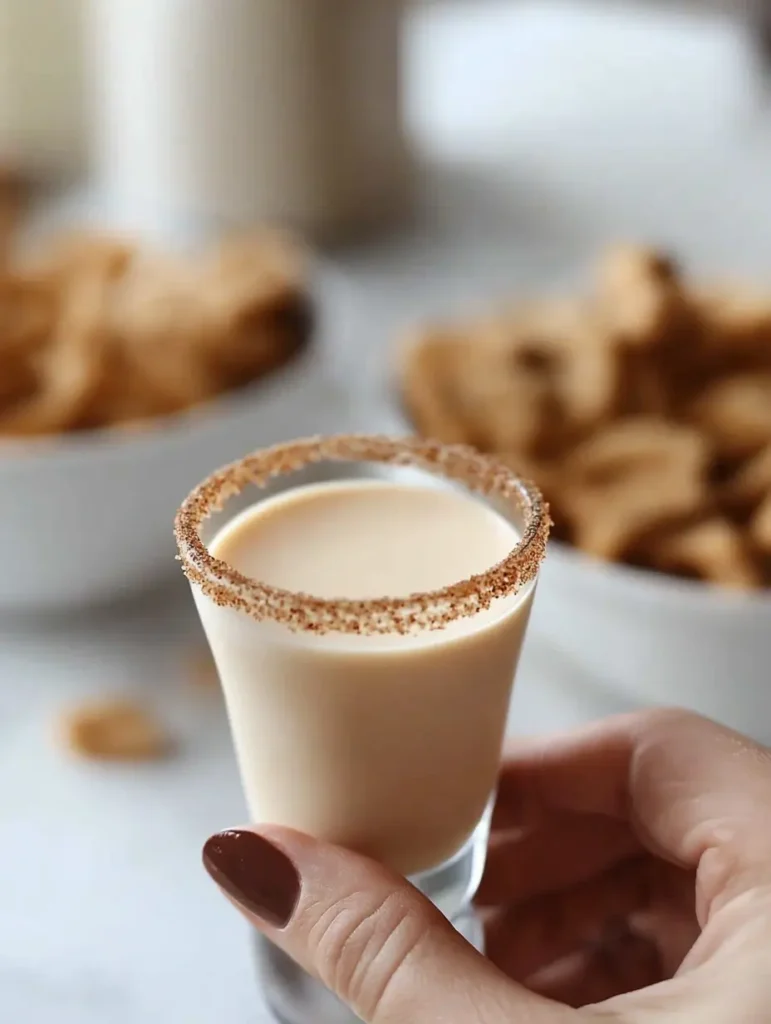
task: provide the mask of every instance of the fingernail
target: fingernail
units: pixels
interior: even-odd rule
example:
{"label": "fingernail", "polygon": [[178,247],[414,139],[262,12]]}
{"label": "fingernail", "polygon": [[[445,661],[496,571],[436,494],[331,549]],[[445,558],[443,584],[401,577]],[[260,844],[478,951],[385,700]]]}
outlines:
{"label": "fingernail", "polygon": [[284,853],[262,836],[247,830],[227,830],[211,837],[205,844],[203,850],[203,864],[217,884],[240,905],[270,925],[281,928],[287,925],[296,907],[300,895],[301,881],[295,866]]}

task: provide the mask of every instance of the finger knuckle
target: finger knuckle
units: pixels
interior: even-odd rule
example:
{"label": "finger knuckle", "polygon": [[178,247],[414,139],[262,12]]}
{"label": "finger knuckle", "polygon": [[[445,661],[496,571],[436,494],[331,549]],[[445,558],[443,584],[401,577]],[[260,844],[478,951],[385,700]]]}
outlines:
{"label": "finger knuckle", "polygon": [[312,939],[315,950],[315,960],[321,980],[366,1019],[375,1019],[381,1011],[399,973],[426,937],[430,926],[426,916],[399,892],[392,892],[380,898],[366,900],[362,893],[353,894],[330,907],[317,922]]}

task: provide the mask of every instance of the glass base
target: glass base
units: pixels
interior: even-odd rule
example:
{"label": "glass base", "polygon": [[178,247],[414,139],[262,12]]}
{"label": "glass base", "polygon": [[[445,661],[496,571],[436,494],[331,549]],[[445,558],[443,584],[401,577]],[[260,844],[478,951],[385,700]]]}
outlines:
{"label": "glass base", "polygon": [[[258,935],[256,953],[258,975],[269,1008],[280,1024],[355,1024],[360,1020],[320,983],[311,977],[282,952]],[[481,924],[473,908],[472,901],[480,882],[484,867],[490,823],[489,809],[472,836],[458,853],[443,865],[410,878],[411,883],[430,899],[459,932],[478,950],[483,951],[484,938]]]}

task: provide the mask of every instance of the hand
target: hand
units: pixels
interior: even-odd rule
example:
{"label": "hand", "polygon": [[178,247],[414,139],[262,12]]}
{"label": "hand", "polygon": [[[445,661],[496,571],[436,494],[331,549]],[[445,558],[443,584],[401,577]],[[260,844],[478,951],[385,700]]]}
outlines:
{"label": "hand", "polygon": [[524,745],[503,767],[487,873],[478,896],[486,921],[490,960],[481,956],[408,884],[367,859],[277,826],[222,833],[206,842],[203,858],[210,873],[255,927],[326,984],[370,1024],[583,1024],[657,1021],[663,1024],[764,1024],[771,1013],[771,753],[728,730],[684,712],[663,711],[615,718],[564,738]]}

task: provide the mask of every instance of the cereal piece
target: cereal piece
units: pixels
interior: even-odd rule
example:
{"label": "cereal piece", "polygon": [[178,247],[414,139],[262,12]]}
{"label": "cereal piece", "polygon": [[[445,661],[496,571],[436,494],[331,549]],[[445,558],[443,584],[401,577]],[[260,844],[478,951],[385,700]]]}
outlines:
{"label": "cereal piece", "polygon": [[562,501],[574,527],[576,544],[589,554],[612,560],[621,559],[644,536],[662,526],[694,514],[705,505],[707,498],[704,475],[708,452],[701,438],[691,429],[643,419],[620,422],[585,442],[575,450],[570,460]]}
{"label": "cereal piece", "polygon": [[44,247],[38,248],[24,264],[35,271],[66,284],[86,273],[99,273],[114,279],[120,277],[128,268],[137,253],[135,245],[129,239],[88,232],[70,232],[45,241]]}
{"label": "cereal piece", "polygon": [[57,298],[53,289],[42,282],[27,280],[14,274],[0,276],[0,414],[18,404],[31,398],[38,388],[38,368],[36,364],[58,317]]}
{"label": "cereal piece", "polygon": [[23,353],[4,351],[0,350],[0,363],[2,370],[0,377],[0,418],[4,409],[10,409],[29,400],[34,394],[37,387],[37,375],[30,360],[25,358]]}
{"label": "cereal piece", "polygon": [[555,302],[529,305],[520,312],[510,336],[511,367],[518,376],[540,375],[541,384],[546,386],[559,408],[559,417],[575,429],[581,429],[601,422],[614,412],[620,386],[620,365],[613,336],[601,322],[594,318],[584,304]]}
{"label": "cereal piece", "polygon": [[754,508],[766,495],[771,495],[771,445],[769,445],[742,466],[739,470],[727,483],[724,488],[724,499],[728,507],[743,510]]}
{"label": "cereal piece", "polygon": [[608,560],[623,560],[643,536],[663,526],[683,519],[699,511],[706,503],[706,490],[698,480],[673,473],[666,478],[623,479],[601,491],[583,491],[567,488],[562,502],[572,522],[576,546],[589,554]]}
{"label": "cereal piece", "polygon": [[103,272],[81,276],[66,295],[55,331],[41,364],[37,392],[27,401],[13,408],[0,418],[0,432],[19,435],[36,434],[68,430],[78,427],[80,418],[87,413],[88,404],[100,387],[104,376],[108,350],[103,328],[102,316],[108,284]]}
{"label": "cereal piece", "polygon": [[457,336],[438,329],[430,329],[407,339],[401,347],[399,373],[402,400],[406,411],[422,435],[449,444],[470,444],[471,439],[457,407],[455,392],[456,383],[451,372],[456,347],[460,342]]}
{"label": "cereal piece", "polygon": [[559,411],[556,426],[562,426],[556,435],[565,440],[584,435],[588,430],[598,427],[612,418],[619,395],[620,366],[613,353],[604,346],[588,338],[586,344],[580,345],[562,360],[552,379],[552,400]]}
{"label": "cereal piece", "polygon": [[209,350],[201,352],[201,356],[213,365],[216,378],[220,380],[220,390],[226,390],[263,376],[284,363],[308,343],[313,327],[314,311],[309,299],[301,295],[287,295],[271,306],[236,319],[229,325],[219,325],[208,339],[219,338],[218,343],[213,343]]}
{"label": "cereal piece", "polygon": [[574,450],[568,461],[570,477],[584,485],[599,485],[622,476],[635,476],[676,469],[690,476],[701,476],[705,469],[709,455],[709,445],[697,431],[689,427],[672,424],[653,418],[640,417],[619,421],[596,434]]}
{"label": "cereal piece", "polygon": [[273,309],[301,291],[306,274],[306,252],[292,239],[276,232],[263,232],[254,236],[228,240],[211,257],[204,261],[200,273],[204,283],[202,294],[207,306],[217,314],[223,326],[235,327]]}
{"label": "cereal piece", "polygon": [[516,452],[531,454],[539,447],[546,431],[557,426],[558,411],[554,403],[551,382],[538,363],[517,362],[516,342],[505,324],[492,322],[480,328],[464,343],[456,346],[453,367],[455,400],[473,443],[482,449],[494,452]]}
{"label": "cereal piece", "polygon": [[729,362],[771,366],[771,295],[738,283],[713,283],[691,289],[692,302],[707,326],[706,343],[712,350],[728,358]]}
{"label": "cereal piece", "polygon": [[755,513],[750,525],[750,535],[753,542],[764,554],[771,556],[771,493],[769,493]]}
{"label": "cereal piece", "polygon": [[771,374],[744,374],[717,381],[693,403],[690,411],[693,422],[707,432],[714,442],[719,453],[728,457],[740,457],[752,455],[771,442]]}
{"label": "cereal piece", "polygon": [[108,700],[85,705],[68,712],[63,721],[64,734],[71,750],[87,759],[115,761],[137,761],[155,760],[167,754],[170,747],[169,738],[159,723],[140,706],[129,701],[119,700]]}
{"label": "cereal piece", "polygon": [[44,277],[8,273],[0,278],[0,346],[3,352],[11,352],[30,357],[36,356],[45,346],[55,329],[61,306],[61,297],[56,283]]}
{"label": "cereal piece", "polygon": [[604,319],[623,339],[626,344],[640,348],[648,348],[658,343],[666,330],[684,311],[684,302],[677,269],[672,261],[664,255],[644,248],[631,246],[617,246],[607,251],[600,260],[597,271],[600,305]]}
{"label": "cereal piece", "polygon": [[605,250],[598,262],[597,272],[599,281],[609,291],[623,290],[627,285],[643,282],[651,282],[662,286],[677,285],[680,281],[680,271],[672,257],[662,252],[640,245],[620,243]]}
{"label": "cereal piece", "polygon": [[701,386],[703,375],[700,341],[703,327],[682,285],[678,270],[669,259],[649,250],[623,247],[609,252],[600,266],[599,314],[618,339],[624,374],[620,410],[629,414],[669,415],[685,397]]}
{"label": "cereal piece", "polygon": [[652,562],[658,568],[738,589],[753,589],[762,585],[762,578],[737,528],[725,519],[715,517],[685,528],[657,542],[652,554]]}

